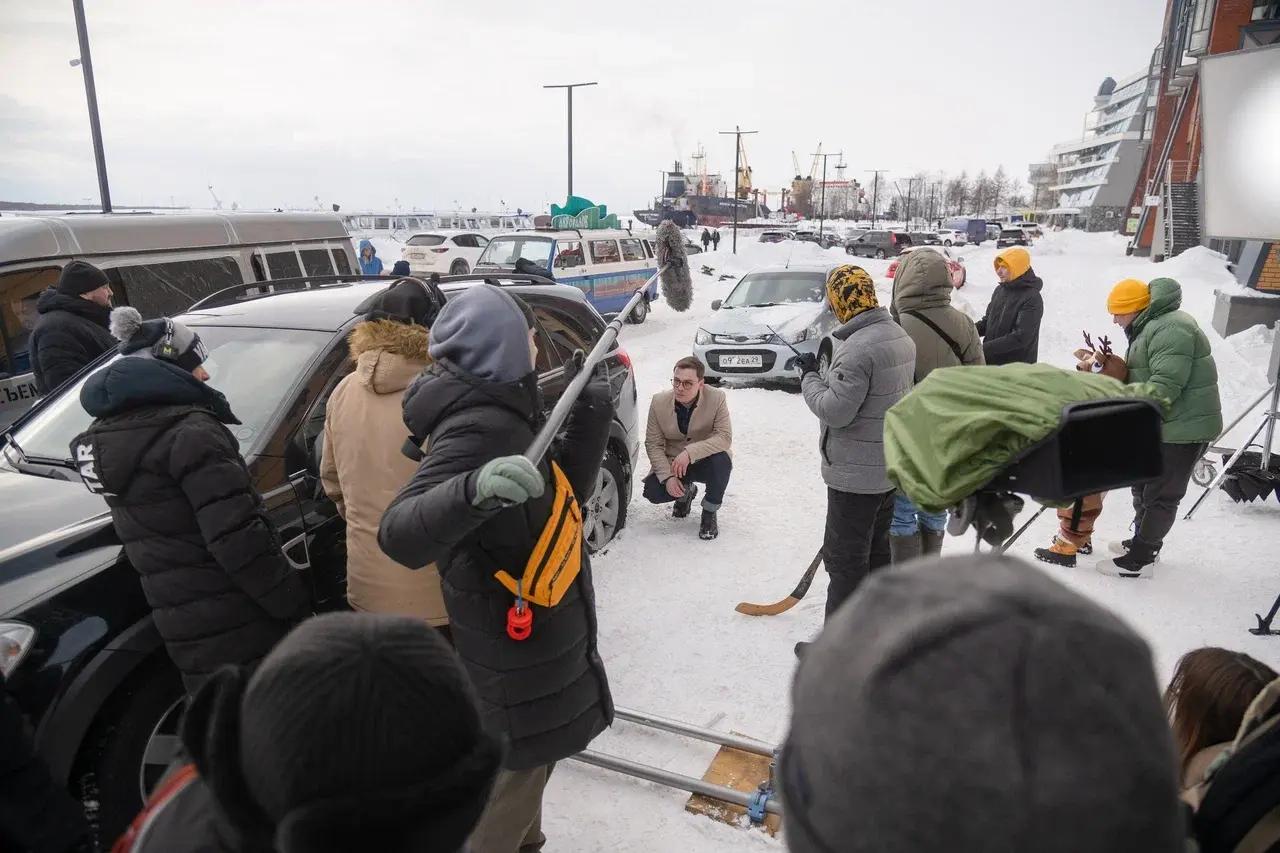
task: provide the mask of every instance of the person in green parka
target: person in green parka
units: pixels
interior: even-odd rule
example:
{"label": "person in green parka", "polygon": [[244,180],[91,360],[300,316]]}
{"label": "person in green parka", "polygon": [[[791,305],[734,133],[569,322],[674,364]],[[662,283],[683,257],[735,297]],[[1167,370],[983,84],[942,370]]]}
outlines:
{"label": "person in green parka", "polygon": [[1216,367],[1208,339],[1193,317],[1181,309],[1182,288],[1174,279],[1158,278],[1148,284],[1129,278],[1116,284],[1108,296],[1108,310],[1130,340],[1126,357],[1130,383],[1150,383],[1168,405],[1163,425],[1162,446],[1164,473],[1158,481],[1133,488],[1134,537],[1121,543],[1121,556],[1098,567],[1102,572],[1123,577],[1141,577],[1149,571],[1175,521],[1178,505],[1185,495],[1194,466],[1223,427]]}

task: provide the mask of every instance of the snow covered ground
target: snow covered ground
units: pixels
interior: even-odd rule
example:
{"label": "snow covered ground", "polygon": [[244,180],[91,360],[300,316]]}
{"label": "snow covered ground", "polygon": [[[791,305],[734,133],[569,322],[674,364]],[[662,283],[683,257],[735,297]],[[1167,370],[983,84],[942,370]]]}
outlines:
{"label": "snow covered ground", "polygon": [[[750,618],[733,611],[738,601],[777,601],[790,591],[821,543],[826,494],[818,472],[817,425],[798,394],[775,388],[732,387],[729,393],[735,432],[735,471],[720,518],[721,538],[708,544],[697,539],[697,512],[684,521],[671,520],[669,506],[651,507],[635,491],[627,529],[605,553],[594,558],[601,647],[617,704],[777,743],[787,731],[794,642],[815,635],[821,627],[827,577],[821,572],[801,605],[781,616]],[[1190,522],[1178,521],[1151,582],[1104,578],[1086,558],[1076,570],[1054,569],[1034,562],[1030,552],[1050,540],[1057,523],[1051,512],[1042,516],[1012,550],[1043,570],[1119,613],[1152,643],[1160,682],[1166,682],[1179,655],[1192,648],[1213,644],[1241,650],[1280,667],[1280,638],[1259,638],[1247,633],[1256,611],[1265,612],[1280,586],[1274,567],[1280,546],[1280,503],[1235,505],[1221,492],[1210,497]],[[1124,256],[1124,240],[1116,235],[1066,232],[1047,235],[1032,248],[1034,267],[1045,282],[1040,358],[1070,368],[1083,331],[1109,336],[1122,353],[1124,337],[1105,310],[1105,295],[1120,278],[1174,277],[1183,284],[1184,308],[1197,317],[1213,344],[1228,421],[1262,392],[1273,332],[1259,327],[1223,340],[1210,328],[1215,288],[1237,288],[1221,257],[1200,247],[1160,265]],[[781,850],[781,843],[756,830],[732,827],[684,812],[686,794],[572,762],[562,762],[551,779],[545,802],[544,829],[554,851],[711,851]],[[690,351],[695,330],[711,314],[710,302],[726,296],[737,279],[718,281],[721,274],[739,276],[757,265],[794,261],[856,261],[876,277],[884,304],[889,296],[888,261],[857,259],[807,243],[759,244],[749,232],[739,234],[739,253],[733,257],[728,229],[722,229],[722,252],[692,256],[693,268],[714,267],[713,276],[695,274],[694,307],[680,315],[658,302],[645,325],[624,327],[621,340],[634,359],[641,402],[669,386],[670,366]],[[715,747],[619,722],[592,745],[598,750],[700,778],[715,753]],[[992,265],[994,247],[960,248],[969,270],[967,285],[955,294],[957,306],[979,317],[996,286]],[[1125,538],[1132,514],[1127,493],[1112,494],[1096,534],[1100,545]],[[1258,424],[1261,414],[1250,415],[1232,438],[1241,441]],[[970,552],[973,539],[947,540],[947,553]],[[399,245],[378,241],[387,266],[399,257]],[[1183,511],[1201,490],[1193,486]]]}

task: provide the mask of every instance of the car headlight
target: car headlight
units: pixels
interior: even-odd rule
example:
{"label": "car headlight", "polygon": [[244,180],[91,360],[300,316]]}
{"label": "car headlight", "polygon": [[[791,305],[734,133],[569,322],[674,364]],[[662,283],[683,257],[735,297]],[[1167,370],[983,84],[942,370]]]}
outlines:
{"label": "car headlight", "polygon": [[30,626],[22,623],[5,621],[0,623],[0,672],[7,678],[14,672],[34,642],[36,631]]}
{"label": "car headlight", "polygon": [[703,329],[699,328],[695,335],[695,345],[709,345],[712,341],[712,337],[710,333]]}
{"label": "car headlight", "polygon": [[774,335],[776,342],[786,344],[796,344],[807,340],[810,334],[810,329],[806,328],[793,332],[781,332]]}

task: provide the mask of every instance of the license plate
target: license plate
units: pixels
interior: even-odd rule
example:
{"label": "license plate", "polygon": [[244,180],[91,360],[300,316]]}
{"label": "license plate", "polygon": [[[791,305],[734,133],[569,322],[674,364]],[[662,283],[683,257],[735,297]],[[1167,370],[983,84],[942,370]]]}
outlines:
{"label": "license plate", "polygon": [[754,367],[758,368],[763,366],[763,357],[760,355],[722,355],[718,358],[720,367]]}
{"label": "license plate", "polygon": [[421,252],[410,252],[407,256],[411,259],[420,260],[425,258],[425,254]]}

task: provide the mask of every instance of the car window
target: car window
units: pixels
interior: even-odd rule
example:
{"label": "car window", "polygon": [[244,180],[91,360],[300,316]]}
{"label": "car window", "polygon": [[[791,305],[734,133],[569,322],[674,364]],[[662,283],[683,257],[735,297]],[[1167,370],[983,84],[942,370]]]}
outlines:
{"label": "car window", "polygon": [[333,248],[332,251],[336,269],[339,275],[350,275],[352,271],[346,251],[342,248]]}
{"label": "car window", "polygon": [[303,249],[300,253],[306,275],[328,276],[334,273],[328,249]]}
{"label": "car window", "polygon": [[654,258],[654,249],[653,245],[651,241],[646,239],[642,241],[648,258]]}
{"label": "car window", "polygon": [[556,248],[555,269],[565,269],[585,265],[585,260],[581,241],[557,241]]}
{"label": "car window", "polygon": [[476,266],[493,266],[513,268],[517,259],[523,258],[545,268],[549,266],[552,241],[549,237],[519,235],[498,237],[491,240],[478,261]]}
{"label": "car window", "polygon": [[592,240],[590,243],[591,256],[594,263],[614,263],[619,262],[621,258],[617,242],[613,240]]}
{"label": "car window", "polygon": [[821,302],[825,297],[825,274],[818,272],[787,271],[783,272],[751,273],[745,276],[723,302],[724,308],[738,308],[767,305]]}
{"label": "car window", "polygon": [[302,276],[296,253],[292,250],[272,252],[266,254],[268,269],[272,279],[279,279],[297,277]]}
{"label": "car window", "polygon": [[[61,271],[60,267],[45,267],[0,274],[0,374],[20,375],[29,372],[29,338],[38,318],[36,303],[41,293],[48,287],[56,283]],[[0,419],[0,423],[6,423],[7,419]],[[0,407],[6,401],[0,399]]]}
{"label": "car window", "polygon": [[554,342],[562,358],[567,358],[576,350],[580,350],[588,354],[603,331],[603,327],[594,327],[576,312],[559,307],[548,300],[532,299],[529,301],[542,327]]}
{"label": "car window", "polygon": [[445,236],[436,234],[420,234],[409,238],[406,245],[413,246],[435,246],[439,245],[445,241]]}
{"label": "car window", "polygon": [[182,313],[196,302],[220,290],[244,283],[244,279],[236,258],[229,257],[201,258],[163,263],[152,263],[117,267],[107,271],[117,292],[116,303],[134,306],[147,318]]}
{"label": "car window", "polygon": [[639,239],[622,239],[619,243],[621,250],[623,261],[641,261],[645,260],[645,256],[642,244]]}
{"label": "car window", "polygon": [[[242,424],[228,426],[239,442],[242,454],[249,456],[259,445],[265,430],[286,394],[321,350],[333,338],[329,332],[212,326],[194,326],[209,354],[204,365],[210,376],[209,384],[223,393]],[[16,432],[17,442],[28,456],[59,460],[68,458],[70,442],[90,425],[92,419],[80,404],[80,392],[87,375],[49,401]]]}
{"label": "car window", "polygon": [[485,237],[481,235],[473,235],[472,238],[476,246],[482,248],[487,247],[489,240]]}

